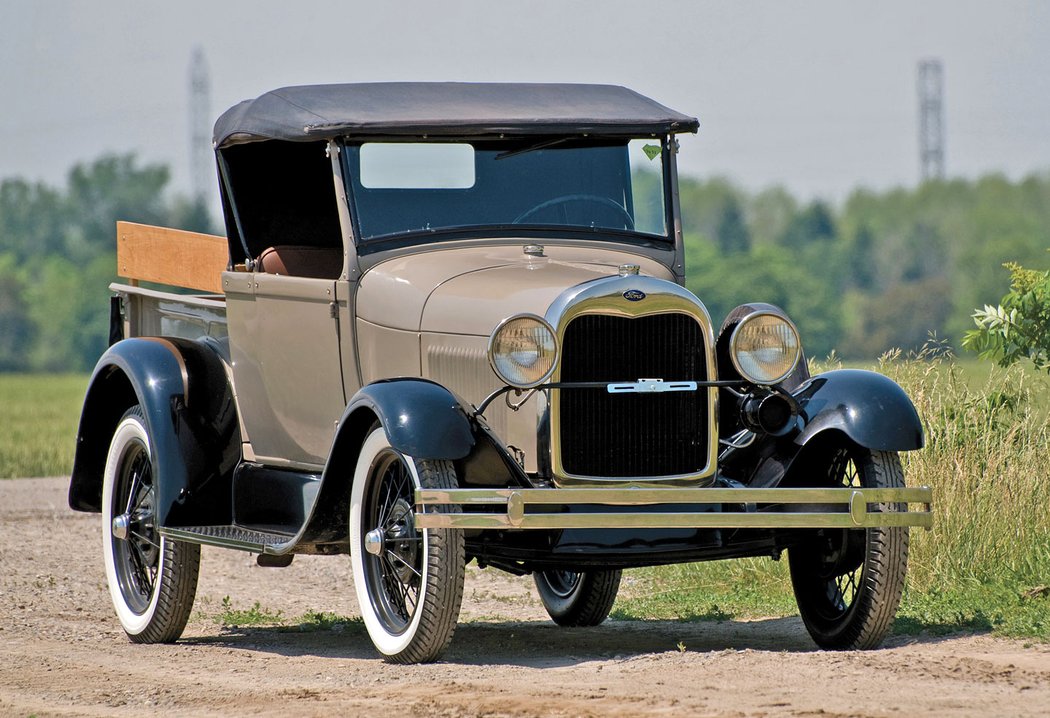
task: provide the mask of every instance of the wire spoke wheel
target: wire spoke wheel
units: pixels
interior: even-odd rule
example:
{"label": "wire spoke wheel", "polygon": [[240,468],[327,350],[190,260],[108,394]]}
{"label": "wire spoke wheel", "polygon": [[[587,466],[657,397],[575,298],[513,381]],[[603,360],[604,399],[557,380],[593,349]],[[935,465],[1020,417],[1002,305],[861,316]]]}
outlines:
{"label": "wire spoke wheel", "polygon": [[415,528],[415,489],[458,487],[452,462],[414,459],[394,450],[381,427],[371,431],[362,448],[351,489],[350,532],[351,556],[355,587],[363,619],[374,645],[389,660],[406,664],[435,660],[449,644],[459,616],[464,576],[464,544],[461,532]]}
{"label": "wire spoke wheel", "polygon": [[125,600],[135,613],[140,615],[147,610],[155,588],[160,557],[159,552],[159,538],[154,521],[154,496],[152,468],[147,448],[142,441],[135,439],[129,443],[114,490],[116,504],[127,506],[123,516],[128,517],[127,533],[124,539],[112,537],[115,565],[120,588]]}
{"label": "wire spoke wheel", "polygon": [[362,505],[366,526],[372,526],[381,536],[380,552],[376,555],[369,552],[364,556],[365,572],[370,594],[374,596],[377,612],[386,630],[392,634],[401,634],[407,629],[418,606],[423,572],[421,544],[422,537],[416,533],[412,508],[414,486],[407,468],[399,455],[391,449],[381,454],[374,468],[374,479]]}
{"label": "wire spoke wheel", "polygon": [[[803,621],[814,640],[822,647],[842,649],[871,648],[879,645],[890,629],[902,594],[907,563],[908,543],[908,527],[885,527],[861,529],[822,529],[813,531],[789,550],[790,569],[794,591]],[[902,469],[896,453],[870,451],[856,447],[836,448],[825,462],[823,486],[865,488],[904,486]],[[883,510],[905,510],[904,506],[893,504]]]}
{"label": "wire spoke wheel", "polygon": [[111,598],[122,626],[131,641],[146,643],[175,641],[181,634],[191,612],[198,576],[200,549],[198,545],[169,541],[159,534],[157,492],[149,431],[140,407],[132,407],[124,415],[114,431],[103,476],[103,550]]}

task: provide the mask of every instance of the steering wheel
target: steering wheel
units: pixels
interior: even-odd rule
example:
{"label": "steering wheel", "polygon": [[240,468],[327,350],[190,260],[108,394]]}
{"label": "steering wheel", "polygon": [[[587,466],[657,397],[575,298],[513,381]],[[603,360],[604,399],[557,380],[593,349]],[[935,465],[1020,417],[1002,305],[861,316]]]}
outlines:
{"label": "steering wheel", "polygon": [[536,213],[548,208],[574,202],[590,202],[614,209],[622,216],[627,229],[634,230],[634,219],[624,207],[608,197],[590,194],[570,194],[553,198],[536,205],[520,214],[513,220],[514,224],[522,223],[529,217]]}

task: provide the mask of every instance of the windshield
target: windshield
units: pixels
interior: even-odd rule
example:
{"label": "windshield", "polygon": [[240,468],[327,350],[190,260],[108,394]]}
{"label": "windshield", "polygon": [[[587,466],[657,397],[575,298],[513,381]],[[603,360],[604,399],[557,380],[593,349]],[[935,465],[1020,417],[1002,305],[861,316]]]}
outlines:
{"label": "windshield", "polygon": [[373,142],[344,145],[344,161],[350,181],[351,207],[359,241],[366,243],[398,237],[426,235],[441,231],[500,227],[505,230],[566,230],[574,232],[617,232],[668,240],[662,146],[659,139],[583,141],[564,138],[534,138],[514,141],[430,142]]}

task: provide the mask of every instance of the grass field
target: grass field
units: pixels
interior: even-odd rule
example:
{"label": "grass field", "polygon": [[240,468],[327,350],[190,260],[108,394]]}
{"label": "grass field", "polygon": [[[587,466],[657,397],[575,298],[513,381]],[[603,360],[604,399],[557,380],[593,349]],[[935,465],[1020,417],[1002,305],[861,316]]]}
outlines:
{"label": "grass field", "polygon": [[[1050,403],[1050,380],[1028,368],[1003,370],[975,361],[892,359],[877,367],[903,385],[916,404],[926,426],[927,448],[903,456],[909,485],[930,485],[935,491],[935,529],[912,531],[908,587],[896,626],[898,632],[978,630],[1050,640],[1050,432],[1046,426]],[[628,571],[613,615],[623,619],[681,618],[695,620],[791,615],[796,613],[785,561],[754,559]],[[66,475],[71,465],[79,412],[88,377],[0,375],[0,477]]]}
{"label": "grass field", "polygon": [[34,375],[0,374],[0,478],[11,478],[68,475],[71,469],[80,410],[89,377],[82,375]]}

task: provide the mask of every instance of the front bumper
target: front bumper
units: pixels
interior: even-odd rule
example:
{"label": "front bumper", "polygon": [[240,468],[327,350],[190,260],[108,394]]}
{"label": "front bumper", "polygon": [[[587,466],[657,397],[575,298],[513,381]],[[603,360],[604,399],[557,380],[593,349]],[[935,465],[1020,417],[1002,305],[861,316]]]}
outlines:
{"label": "front bumper", "polygon": [[[900,526],[933,527],[931,488],[706,488],[652,488],[417,489],[415,525],[420,528],[491,529],[665,528],[840,528],[844,529]],[[897,511],[895,505],[922,504],[922,509]],[[674,505],[688,505],[685,511],[673,511]]]}

